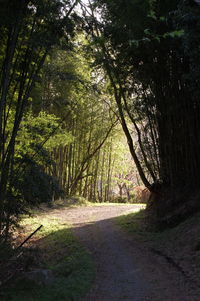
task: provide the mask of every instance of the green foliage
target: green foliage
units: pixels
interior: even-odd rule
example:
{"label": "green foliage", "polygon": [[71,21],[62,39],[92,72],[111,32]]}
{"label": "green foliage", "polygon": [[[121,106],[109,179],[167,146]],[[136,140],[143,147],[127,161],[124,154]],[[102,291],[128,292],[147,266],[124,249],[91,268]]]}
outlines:
{"label": "green foliage", "polygon": [[[76,47],[72,52],[68,52],[58,49],[53,50],[47,60],[42,71],[41,80],[38,84],[32,95],[32,102],[37,102],[35,108],[41,110],[43,107],[46,113],[53,113],[58,117],[62,118],[62,130],[73,138],[69,144],[58,143],[51,154],[52,160],[56,163],[53,167],[54,174],[58,177],[61,184],[65,189],[68,195],[72,195],[79,194],[85,197],[90,197],[84,194],[85,186],[87,186],[89,177],[95,181],[96,173],[93,169],[98,156],[98,148],[102,148],[108,134],[115,120],[114,114],[104,100],[106,92],[106,83],[99,82],[98,75],[95,70],[91,69],[93,61],[89,52],[85,54],[85,49],[88,43],[82,35],[77,35],[75,39]],[[51,141],[56,141],[56,136],[45,145],[52,145]],[[105,89],[105,94],[101,93]],[[86,176],[91,173],[91,176]]]}
{"label": "green foliage", "polygon": [[[107,1],[99,0],[96,5],[101,12],[102,19],[98,21],[98,17],[92,20],[88,32],[92,32],[91,40],[96,33],[96,26],[99,30],[98,35],[103,35],[103,44],[94,39],[93,42],[102,54],[102,61],[99,60],[99,53],[96,59],[97,64],[103,66],[109,76],[115,97],[121,112],[122,117],[127,115],[134,126],[137,134],[139,151],[135,154],[138,169],[145,185],[153,190],[164,190],[163,196],[174,200],[169,207],[175,208],[182,200],[182,196],[178,197],[184,187],[187,192],[199,189],[199,173],[200,165],[199,138],[196,134],[200,127],[199,110],[199,57],[199,6],[191,1],[138,1],[134,0],[128,1]],[[165,199],[155,204],[163,206]],[[190,137],[189,142],[185,137]]]}
{"label": "green foliage", "polygon": [[32,112],[24,116],[18,135],[16,148],[17,154],[21,156],[34,154],[36,152],[41,152],[42,149],[49,151],[53,150],[56,146],[69,144],[73,139],[72,135],[62,128],[62,123],[59,118],[52,114],[49,114],[45,112],[41,111],[37,116],[33,116]]}
{"label": "green foliage", "polygon": [[45,259],[40,267],[52,270],[55,276],[55,280],[53,284],[45,287],[34,283],[33,281],[15,280],[11,286],[8,286],[4,292],[2,301],[10,300],[17,301],[32,301],[36,300],[38,301],[53,300],[57,299],[58,301],[65,300],[81,300],[90,288],[95,274],[93,261],[88,253],[74,237],[68,225],[64,225],[53,217],[42,215],[37,217],[26,219],[23,222],[28,228],[33,230],[43,223],[43,229],[37,234],[37,238],[42,242],[40,246],[41,257]]}
{"label": "green foliage", "polygon": [[[10,225],[12,224],[11,220],[14,218],[14,207],[17,211],[17,216],[22,203],[18,196],[15,203],[16,192],[14,190],[15,180],[12,178],[16,168],[14,165],[20,151],[16,147],[20,145],[18,136],[22,121],[31,105],[31,93],[36,82],[38,81],[41,69],[48,54],[52,48],[62,44],[65,40],[66,47],[70,47],[75,24],[75,14],[71,14],[76,3],[72,3],[72,1],[64,1],[54,0],[50,2],[45,0],[35,2],[10,0],[12,1],[1,0],[0,25],[2,46],[0,52],[0,76],[1,80],[0,99],[0,235],[5,232],[6,237],[8,234]],[[39,116],[37,120],[40,124],[39,128],[34,122],[34,118],[29,118],[32,124],[32,128],[29,131],[33,130],[33,137],[28,136],[28,129],[26,124],[26,132],[24,131],[24,139],[29,139],[30,141],[22,142],[21,147],[25,146],[25,150],[21,150],[21,156],[35,148],[43,134],[47,135],[48,130],[44,130],[44,126],[48,126],[41,120],[45,116]],[[60,141],[66,138],[60,136],[56,138]],[[11,202],[14,205],[11,211]],[[53,118],[50,123],[53,124]],[[19,206],[16,205],[19,201]]]}
{"label": "green foliage", "polygon": [[21,124],[21,125],[16,142],[16,156],[15,167],[13,175],[13,182],[15,194],[20,198],[20,194],[27,206],[37,204],[43,202],[48,202],[55,198],[62,195],[62,191],[56,179],[51,175],[47,173],[46,167],[50,166],[55,163],[51,160],[50,151],[58,145],[67,145],[72,139],[71,135],[67,133],[61,128],[61,124],[59,119],[53,115],[48,114],[44,112],[40,112],[38,116],[34,116],[30,113],[25,116]]}
{"label": "green foliage", "polygon": [[[14,184],[15,194],[18,193],[18,197],[22,198],[22,199],[27,205],[27,209],[31,205],[36,205],[40,203],[51,203],[52,199],[57,198],[63,195],[63,192],[57,180],[53,177],[47,174],[44,169],[42,165],[40,165],[32,160],[27,158],[23,158],[23,164],[25,167],[20,173],[17,180]],[[15,174],[13,176],[15,179]]]}
{"label": "green foliage", "polygon": [[125,229],[130,233],[142,234],[143,233],[146,231],[145,226],[145,210],[143,209],[138,212],[137,212],[122,216],[116,218],[117,223]]}

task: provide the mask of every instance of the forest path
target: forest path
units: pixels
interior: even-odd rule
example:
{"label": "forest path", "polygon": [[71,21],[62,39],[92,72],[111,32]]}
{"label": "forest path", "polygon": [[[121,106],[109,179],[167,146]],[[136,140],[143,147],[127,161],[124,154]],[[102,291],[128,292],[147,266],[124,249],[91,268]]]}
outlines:
{"label": "forest path", "polygon": [[123,231],[114,223],[113,219],[117,216],[137,211],[142,207],[139,205],[100,205],[102,206],[82,207],[70,209],[55,210],[54,215],[63,221],[63,223],[71,223],[75,234],[92,255],[96,263],[97,275],[92,290],[84,300],[87,301],[178,301],[197,301],[193,298],[187,296],[184,280],[180,274],[176,271],[162,258],[154,254],[142,243],[137,242],[134,238]]}

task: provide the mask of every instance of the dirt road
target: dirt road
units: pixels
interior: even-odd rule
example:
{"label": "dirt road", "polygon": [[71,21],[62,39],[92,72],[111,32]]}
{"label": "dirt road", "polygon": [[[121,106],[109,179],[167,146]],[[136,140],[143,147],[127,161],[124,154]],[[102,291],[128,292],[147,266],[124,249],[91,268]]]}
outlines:
{"label": "dirt road", "polygon": [[128,235],[117,226],[114,221],[114,217],[141,209],[139,205],[121,205],[119,206],[108,205],[104,206],[83,207],[71,209],[57,210],[54,214],[65,222],[73,224],[73,230],[83,244],[89,251],[92,255],[96,264],[97,274],[93,288],[84,301],[197,301],[200,300],[190,296],[184,279],[180,274],[167,263],[165,259],[154,254],[145,246],[135,240],[133,236]]}

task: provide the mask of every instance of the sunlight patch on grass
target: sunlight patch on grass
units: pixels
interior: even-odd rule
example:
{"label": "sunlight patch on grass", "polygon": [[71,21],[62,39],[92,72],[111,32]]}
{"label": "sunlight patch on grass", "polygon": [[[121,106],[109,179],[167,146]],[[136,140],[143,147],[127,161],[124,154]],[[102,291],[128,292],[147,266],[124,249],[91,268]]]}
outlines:
{"label": "sunlight patch on grass", "polygon": [[146,219],[146,216],[145,209],[142,209],[142,210],[125,215],[117,217],[116,219],[116,223],[122,227],[124,229],[131,234],[135,234],[140,240],[152,242],[154,246],[158,246],[165,243],[167,241],[177,241],[183,234],[183,233],[187,227],[189,228],[188,224],[190,225],[192,218],[189,219],[184,222],[173,228],[168,228],[162,231],[158,229],[155,228],[154,225],[150,225]]}
{"label": "sunlight patch on grass", "polygon": [[145,214],[143,209],[138,212],[134,212],[127,215],[123,215],[116,218],[117,223],[124,228],[129,232],[131,233],[135,232],[140,233],[144,231],[143,226],[142,228],[142,223],[144,219]]}
{"label": "sunlight patch on grass", "polygon": [[100,203],[89,203],[89,206],[135,206],[137,209],[136,208],[137,212],[139,207],[140,209],[138,210],[145,208],[146,206],[146,204],[140,203],[141,204],[125,203],[113,203],[107,202],[104,202]]}
{"label": "sunlight patch on grass", "polygon": [[159,238],[160,233],[155,231],[150,228],[146,220],[146,213],[144,207],[142,209],[132,213],[125,215],[120,216],[116,218],[116,223],[119,225],[124,229],[131,234],[135,234],[140,239],[144,241],[155,239]]}
{"label": "sunlight patch on grass", "polygon": [[69,226],[61,223],[58,219],[47,215],[37,217],[25,218],[22,223],[26,228],[28,232],[34,231],[38,226],[43,225],[42,229],[38,232],[34,238],[37,246],[37,239],[42,258],[42,266],[37,267],[39,268],[52,270],[55,277],[55,280],[53,284],[49,286],[41,286],[31,281],[18,280],[11,285],[7,287],[3,295],[2,301],[43,301],[80,300],[88,291],[93,281],[95,272],[94,264],[88,252],[80,244],[76,239],[69,228]]}

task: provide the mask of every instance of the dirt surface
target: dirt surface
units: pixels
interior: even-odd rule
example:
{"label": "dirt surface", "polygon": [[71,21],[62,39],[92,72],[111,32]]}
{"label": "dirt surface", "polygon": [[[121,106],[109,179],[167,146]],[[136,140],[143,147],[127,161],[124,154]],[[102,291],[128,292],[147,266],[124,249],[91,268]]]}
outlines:
{"label": "dirt surface", "polygon": [[82,207],[70,209],[57,210],[52,214],[63,220],[63,223],[69,223],[73,225],[73,230],[76,235],[91,254],[95,260],[97,273],[93,287],[84,301],[157,301],[200,301],[199,297],[192,296],[191,289],[184,277],[163,258],[151,252],[146,245],[139,242],[119,228],[114,221],[115,217],[141,209],[139,205],[107,205],[105,206]]}

